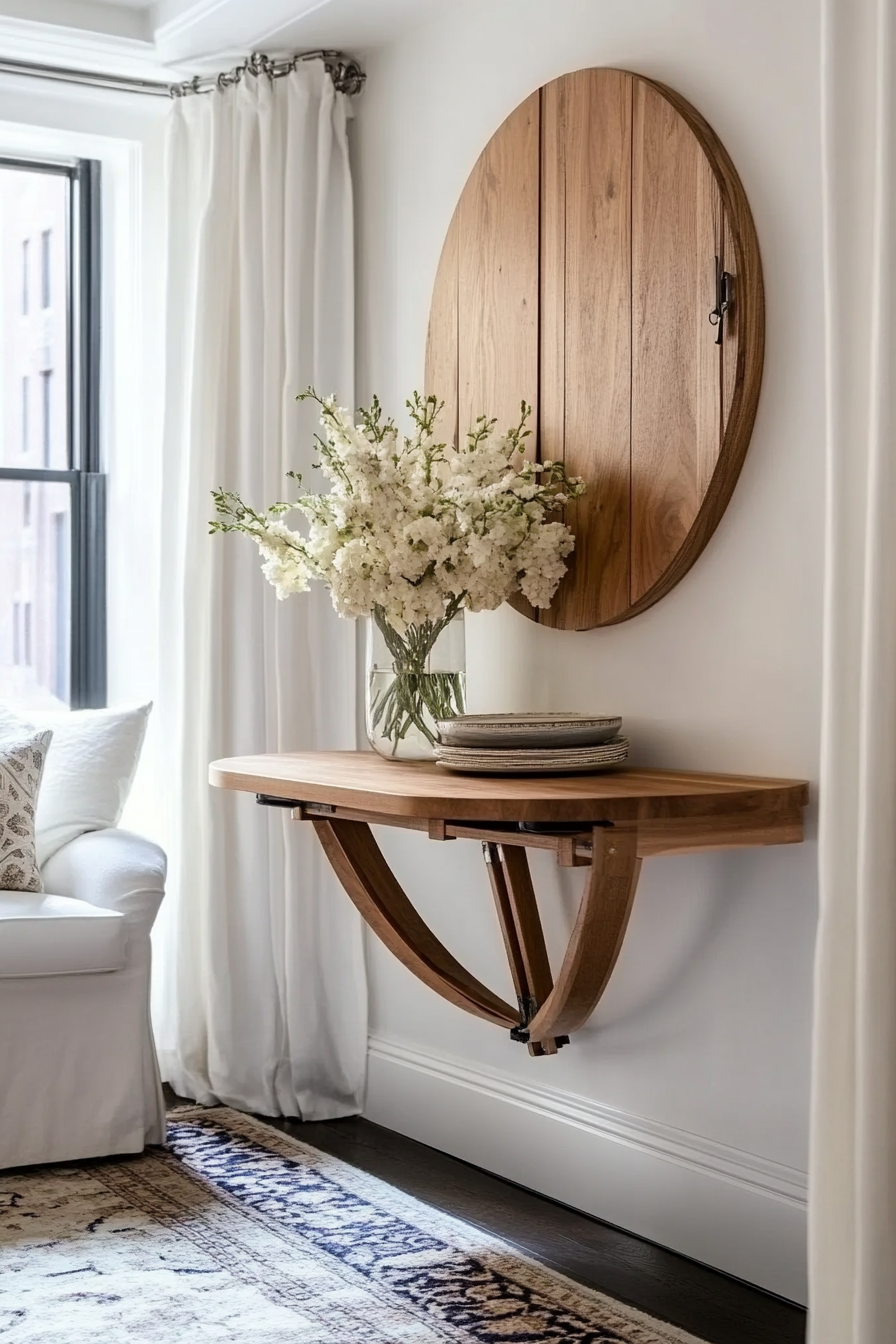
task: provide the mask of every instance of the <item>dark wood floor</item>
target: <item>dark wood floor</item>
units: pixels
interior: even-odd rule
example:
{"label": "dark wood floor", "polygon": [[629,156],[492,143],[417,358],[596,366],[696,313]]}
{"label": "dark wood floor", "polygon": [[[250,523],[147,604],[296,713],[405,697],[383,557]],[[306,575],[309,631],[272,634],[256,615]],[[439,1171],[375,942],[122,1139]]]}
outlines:
{"label": "dark wood floor", "polygon": [[804,1344],[806,1313],[799,1307],[405,1137],[358,1117],[316,1124],[258,1117],[273,1126],[384,1180],[431,1205],[507,1240],[534,1258],[580,1282],[682,1328],[713,1344]]}

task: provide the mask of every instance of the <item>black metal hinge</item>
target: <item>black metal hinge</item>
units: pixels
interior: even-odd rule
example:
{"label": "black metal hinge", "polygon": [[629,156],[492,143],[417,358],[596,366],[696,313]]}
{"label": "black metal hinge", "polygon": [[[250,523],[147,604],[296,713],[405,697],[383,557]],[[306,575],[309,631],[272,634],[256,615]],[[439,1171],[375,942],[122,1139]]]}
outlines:
{"label": "black metal hinge", "polygon": [[256,798],[257,804],[264,806],[294,809],[302,805],[300,801],[257,793]]}
{"label": "black metal hinge", "polygon": [[723,324],[733,301],[733,285],[734,277],[728,271],[721,268],[720,258],[715,256],[715,283],[716,287],[715,306],[709,314],[709,323],[717,328],[716,344],[721,346],[723,338]]}

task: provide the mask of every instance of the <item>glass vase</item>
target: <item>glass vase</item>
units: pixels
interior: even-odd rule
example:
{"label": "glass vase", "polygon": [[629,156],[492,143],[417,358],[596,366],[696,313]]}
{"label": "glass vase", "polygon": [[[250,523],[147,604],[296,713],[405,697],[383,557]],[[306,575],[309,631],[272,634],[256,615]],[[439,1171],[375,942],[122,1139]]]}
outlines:
{"label": "glass vase", "polygon": [[440,621],[423,623],[400,633],[391,627],[380,610],[367,618],[366,732],[371,747],[385,758],[404,761],[433,759],[438,733],[435,722],[464,712],[466,684],[464,619],[463,610]]}

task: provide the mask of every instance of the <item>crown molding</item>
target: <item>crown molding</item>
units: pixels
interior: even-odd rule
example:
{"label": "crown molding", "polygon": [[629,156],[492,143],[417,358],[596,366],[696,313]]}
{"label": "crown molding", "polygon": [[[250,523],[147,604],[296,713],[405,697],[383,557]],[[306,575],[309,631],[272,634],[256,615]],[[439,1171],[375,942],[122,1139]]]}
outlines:
{"label": "crown molding", "polygon": [[[185,5],[174,0],[157,0],[152,11],[152,26],[156,40],[173,41],[186,34],[199,24],[214,16],[217,11],[228,8],[229,0],[195,0]],[[263,0],[260,7],[264,7]]]}
{"label": "crown molding", "polygon": [[0,15],[0,48],[6,58],[62,67],[149,79],[176,80],[193,72],[160,60],[153,41],[118,36]]}
{"label": "crown molding", "polygon": [[29,21],[50,29],[77,29],[88,33],[147,41],[151,40],[151,11],[147,3],[123,4],[110,4],[102,0],[0,0],[0,13],[5,17]]}
{"label": "crown molding", "polygon": [[159,0],[152,12],[157,51],[161,59],[194,62],[227,52],[238,52],[244,57],[254,49],[272,53],[322,47],[357,52],[388,42],[438,11],[450,6],[453,0],[253,0],[251,6],[242,0],[165,0]]}
{"label": "crown molding", "polygon": [[170,61],[208,59],[214,54],[238,52],[245,56],[250,50],[262,47],[271,34],[289,26],[299,25],[311,14],[334,7],[334,0],[255,0],[250,8],[241,0],[197,0],[185,7],[160,0],[155,7],[153,19],[156,50],[161,58]]}
{"label": "crown molding", "polygon": [[[148,9],[119,12],[139,14],[146,33],[144,37],[104,31],[95,25],[58,24],[50,19],[0,14],[0,49],[5,58],[117,75],[176,82],[225,67],[244,59],[254,49],[277,55],[299,48],[335,47],[352,51],[384,42],[451,0],[255,0],[248,6],[245,0],[159,0]],[[106,7],[85,0],[84,17]],[[0,0],[10,8],[20,8],[27,0]],[[51,15],[58,11],[51,6],[41,12]]]}

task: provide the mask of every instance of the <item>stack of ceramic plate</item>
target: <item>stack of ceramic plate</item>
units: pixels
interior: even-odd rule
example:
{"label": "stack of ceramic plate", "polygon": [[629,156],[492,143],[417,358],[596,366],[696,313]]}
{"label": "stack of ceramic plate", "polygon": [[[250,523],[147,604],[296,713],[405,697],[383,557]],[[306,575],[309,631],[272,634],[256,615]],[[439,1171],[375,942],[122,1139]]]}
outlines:
{"label": "stack of ceramic plate", "polygon": [[628,740],[619,734],[621,718],[557,712],[536,714],[463,715],[437,722],[440,740],[435,749],[437,763],[451,770],[466,773],[521,774],[540,773],[589,773],[624,763],[628,755]]}

